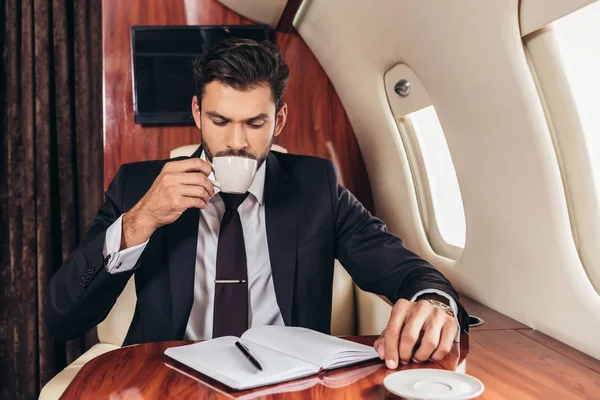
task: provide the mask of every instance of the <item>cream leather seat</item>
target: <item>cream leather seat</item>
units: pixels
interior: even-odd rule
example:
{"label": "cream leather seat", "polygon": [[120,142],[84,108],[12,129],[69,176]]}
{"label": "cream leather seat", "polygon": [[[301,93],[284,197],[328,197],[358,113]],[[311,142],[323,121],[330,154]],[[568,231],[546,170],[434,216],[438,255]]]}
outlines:
{"label": "cream leather seat", "polygon": [[[102,354],[121,347],[133,317],[136,301],[135,281],[132,277],[105,320],[97,326],[99,342],[59,373],[43,387],[39,399],[46,400],[59,398],[85,363]],[[355,291],[353,281],[337,260],[335,264],[333,288],[331,335],[351,335],[356,334],[355,325]],[[170,157],[189,156],[197,149],[199,145],[187,145],[175,149],[170,153]],[[287,152],[284,148],[277,145],[273,145],[272,151]]]}

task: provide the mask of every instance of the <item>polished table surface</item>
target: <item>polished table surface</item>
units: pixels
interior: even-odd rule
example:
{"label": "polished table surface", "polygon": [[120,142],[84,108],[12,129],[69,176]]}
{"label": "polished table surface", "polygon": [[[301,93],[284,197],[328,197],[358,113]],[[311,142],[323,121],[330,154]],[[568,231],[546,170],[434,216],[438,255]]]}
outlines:
{"label": "polished table surface", "polygon": [[[163,352],[168,347],[193,343],[180,341],[143,344],[126,347],[101,355],[85,365],[63,395],[62,399],[100,399],[121,400],[154,399],[221,399],[234,398],[253,399],[257,398],[276,399],[314,398],[335,399],[385,399],[398,398],[384,388],[383,379],[394,371],[387,369],[381,360],[373,361],[286,383],[243,391],[235,391],[165,356]],[[463,303],[470,313],[486,320],[484,325],[472,329],[468,335],[463,334],[460,341],[443,361],[419,364],[411,363],[398,369],[432,368],[454,370],[475,376],[485,384],[485,390],[479,399],[600,399],[600,361],[578,351],[467,298],[462,297]],[[371,345],[376,336],[354,336],[347,339]]]}

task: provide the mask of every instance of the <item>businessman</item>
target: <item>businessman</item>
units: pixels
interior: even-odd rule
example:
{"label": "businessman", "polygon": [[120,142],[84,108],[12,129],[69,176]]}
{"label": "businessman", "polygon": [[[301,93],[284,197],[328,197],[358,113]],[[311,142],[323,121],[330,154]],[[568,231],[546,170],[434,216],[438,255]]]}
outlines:
{"label": "businessman", "polygon": [[[132,275],[136,277],[137,305],[124,345],[155,341],[208,338],[241,333],[252,326],[267,324],[301,326],[327,333],[330,329],[334,259],[338,259],[361,289],[382,295],[394,303],[388,324],[374,347],[390,369],[401,363],[443,359],[462,331],[468,330],[468,318],[455,290],[442,274],[403,246],[402,240],[387,232],[385,225],[366,211],[350,192],[338,184],[333,164],[326,159],[270,152],[273,138],[281,133],[289,110],[282,100],[290,73],[280,51],[271,43],[232,39],[220,42],[193,63],[198,94],[192,98],[192,112],[203,143],[191,157],[122,165],[106,192],[106,198],[82,244],[64,262],[49,283],[44,305],[46,323],[57,338],[71,339],[87,331],[105,318]],[[246,157],[258,160],[258,170],[246,195],[219,193],[210,162],[216,156]]]}

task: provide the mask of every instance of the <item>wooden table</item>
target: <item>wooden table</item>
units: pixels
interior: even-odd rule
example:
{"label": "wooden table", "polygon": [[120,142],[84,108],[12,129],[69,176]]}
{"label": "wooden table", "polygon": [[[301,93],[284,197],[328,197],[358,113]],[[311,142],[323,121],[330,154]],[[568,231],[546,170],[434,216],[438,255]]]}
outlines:
{"label": "wooden table", "polygon": [[[214,399],[241,398],[296,399],[313,398],[336,399],[387,399],[398,398],[383,388],[383,379],[393,371],[386,369],[382,361],[374,361],[278,385],[237,392],[167,357],[163,353],[167,347],[192,343],[182,341],[143,344],[118,349],[95,358],[85,365],[63,395],[62,399],[99,399],[122,400],[155,399]],[[462,335],[461,341],[444,360],[437,363],[409,364],[398,369],[433,368],[455,370],[475,376],[485,384],[485,390],[480,399],[600,399],[600,362],[463,296],[463,303],[470,313],[482,317],[485,321],[484,325],[472,329],[469,335]],[[354,336],[347,339],[371,345],[376,336]]]}

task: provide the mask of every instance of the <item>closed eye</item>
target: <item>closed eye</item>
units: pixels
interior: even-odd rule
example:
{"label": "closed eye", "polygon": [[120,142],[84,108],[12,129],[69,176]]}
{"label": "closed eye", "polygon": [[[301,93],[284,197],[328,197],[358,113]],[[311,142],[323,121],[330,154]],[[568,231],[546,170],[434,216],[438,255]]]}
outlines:
{"label": "closed eye", "polygon": [[227,121],[218,121],[212,120],[213,123],[217,126],[223,126],[227,124]]}

